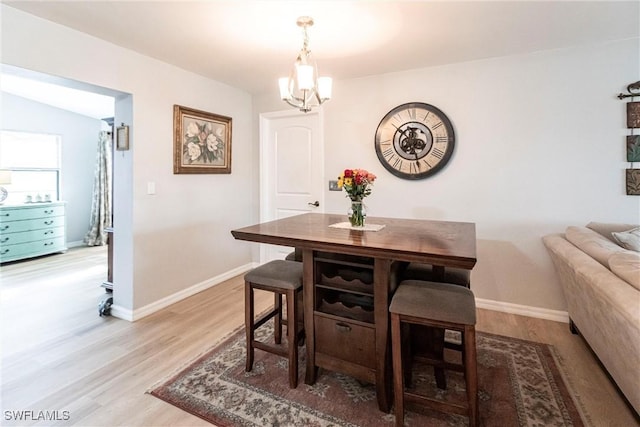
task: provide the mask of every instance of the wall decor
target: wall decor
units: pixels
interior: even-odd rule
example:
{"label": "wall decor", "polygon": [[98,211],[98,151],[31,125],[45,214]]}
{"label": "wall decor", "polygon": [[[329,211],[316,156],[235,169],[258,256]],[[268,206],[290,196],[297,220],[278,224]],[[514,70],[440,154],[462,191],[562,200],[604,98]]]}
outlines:
{"label": "wall decor", "polygon": [[630,135],[626,137],[627,141],[627,162],[640,162],[640,135]]}
{"label": "wall decor", "polygon": [[628,102],[627,105],[627,128],[640,128],[640,102]]}
{"label": "wall decor", "polygon": [[631,163],[630,168],[626,170],[626,195],[640,195],[640,169],[633,169],[633,162],[640,162],[640,135],[634,135],[634,129],[640,128],[640,102],[634,102],[634,96],[640,96],[640,81],[627,85],[627,93],[619,93],[617,98],[622,99],[631,97],[631,101],[626,104],[627,122],[627,126],[630,130],[630,134],[626,138],[626,155],[627,161]]}
{"label": "wall decor", "polygon": [[232,118],[178,105],[174,105],[174,174],[231,174]]}
{"label": "wall decor", "polygon": [[392,174],[401,178],[414,180],[426,178],[441,170],[449,161],[454,149],[455,141],[455,134],[450,120],[441,110],[432,105],[420,102],[412,102],[396,106],[384,116],[376,129],[374,143],[377,156],[382,165]]}
{"label": "wall decor", "polygon": [[120,151],[124,151],[129,150],[129,126],[123,124],[116,128],[116,150]]}
{"label": "wall decor", "polygon": [[640,195],[640,169],[626,169],[626,195]]}
{"label": "wall decor", "polygon": [[627,87],[627,93],[619,93],[617,97],[622,100],[623,99],[629,97],[639,96],[640,94],[640,81],[637,81],[637,82],[629,84]]}

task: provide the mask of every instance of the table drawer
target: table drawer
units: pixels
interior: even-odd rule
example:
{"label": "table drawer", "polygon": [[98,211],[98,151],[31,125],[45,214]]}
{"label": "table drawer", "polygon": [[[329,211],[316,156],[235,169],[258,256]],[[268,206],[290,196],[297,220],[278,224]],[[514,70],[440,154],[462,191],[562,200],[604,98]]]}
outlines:
{"label": "table drawer", "polygon": [[16,259],[24,258],[26,254],[31,257],[47,254],[55,252],[60,252],[66,250],[65,240],[65,236],[63,236],[32,242],[21,243],[12,245],[0,245],[0,262],[10,261]]}
{"label": "table drawer", "polygon": [[316,313],[314,318],[315,320],[315,348],[317,352],[342,360],[369,368],[375,368],[375,330],[373,325],[359,323],[333,316],[328,316],[322,313]]}
{"label": "table drawer", "polygon": [[3,236],[7,233],[15,233],[25,231],[47,229],[59,227],[63,227],[65,219],[64,216],[58,216],[56,217],[31,219],[7,222],[0,224],[0,230]]}
{"label": "table drawer", "polygon": [[11,221],[32,219],[37,218],[43,218],[63,216],[65,207],[62,203],[57,205],[29,206],[23,206],[16,208],[5,208],[0,211],[0,224]]}
{"label": "table drawer", "polygon": [[61,227],[43,229],[12,233],[3,233],[0,237],[0,244],[2,246],[43,240],[57,237],[64,236],[65,229],[62,225]]}

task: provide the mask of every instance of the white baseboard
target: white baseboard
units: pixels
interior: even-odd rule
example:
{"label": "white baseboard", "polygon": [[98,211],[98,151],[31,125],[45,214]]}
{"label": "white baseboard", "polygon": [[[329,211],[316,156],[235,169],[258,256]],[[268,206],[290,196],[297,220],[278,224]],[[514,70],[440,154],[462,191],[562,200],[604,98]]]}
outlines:
{"label": "white baseboard", "polygon": [[555,321],[566,323],[569,323],[569,317],[568,312],[564,311],[546,309],[542,308],[509,303],[476,298],[476,307],[479,308],[502,312]]}
{"label": "white baseboard", "polygon": [[147,305],[133,311],[117,305],[111,306],[111,315],[124,320],[132,321],[136,321],[184,299],[227,280],[244,273],[257,266],[257,263],[249,263],[212,278],[206,280]]}
{"label": "white baseboard", "polygon": [[[129,321],[135,321],[147,316],[195,294],[225,281],[231,278],[244,273],[257,266],[257,263],[249,263],[194,285],[134,311],[114,304],[111,308],[111,315],[118,318]],[[567,311],[554,310],[478,298],[475,305],[479,308],[537,318],[561,322],[565,323],[569,323],[569,316]]]}
{"label": "white baseboard", "polygon": [[117,305],[113,305],[111,306],[111,310],[110,312],[111,316],[124,320],[131,321],[133,321],[133,312],[130,310]]}
{"label": "white baseboard", "polygon": [[82,246],[86,246],[86,244],[82,241],[74,241],[72,242],[67,242],[67,247],[70,248],[78,247]]}

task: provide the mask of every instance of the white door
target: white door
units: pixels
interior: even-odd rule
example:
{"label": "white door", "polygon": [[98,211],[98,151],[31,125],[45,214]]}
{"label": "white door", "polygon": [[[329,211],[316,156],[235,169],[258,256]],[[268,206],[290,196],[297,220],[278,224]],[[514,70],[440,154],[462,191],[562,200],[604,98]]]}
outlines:
{"label": "white door", "polygon": [[[324,204],[323,177],[323,143],[320,111],[303,113],[293,110],[284,112],[262,114],[260,122],[261,148],[261,222],[279,219],[311,211],[322,212]],[[263,245],[261,252],[261,261],[265,262],[275,259],[282,259],[294,249],[279,246]]]}

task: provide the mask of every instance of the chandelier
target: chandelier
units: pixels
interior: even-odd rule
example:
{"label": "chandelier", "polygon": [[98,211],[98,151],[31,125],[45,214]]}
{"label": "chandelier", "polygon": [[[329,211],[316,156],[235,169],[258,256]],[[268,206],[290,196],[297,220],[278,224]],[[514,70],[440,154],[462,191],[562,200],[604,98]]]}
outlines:
{"label": "chandelier", "polygon": [[299,53],[289,76],[279,79],[280,96],[283,101],[305,113],[311,111],[312,108],[320,105],[331,98],[332,80],[330,77],[318,77],[317,66],[311,56],[311,52],[308,47],[309,41],[307,32],[307,28],[313,25],[313,18],[306,16],[298,17],[297,25],[303,28],[304,39],[302,48]]}

